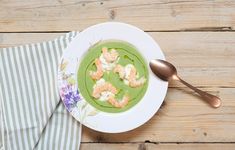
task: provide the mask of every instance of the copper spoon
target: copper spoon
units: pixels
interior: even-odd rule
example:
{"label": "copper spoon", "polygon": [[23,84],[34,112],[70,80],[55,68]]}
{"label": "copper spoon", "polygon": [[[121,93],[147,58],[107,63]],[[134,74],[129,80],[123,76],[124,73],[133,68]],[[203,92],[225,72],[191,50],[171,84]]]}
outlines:
{"label": "copper spoon", "polygon": [[178,80],[179,81],[193,90],[199,94],[202,98],[205,101],[213,107],[218,108],[220,105],[221,107],[221,101],[219,97],[212,95],[206,92],[202,91],[191,85],[183,80],[177,75],[177,71],[175,67],[170,63],[166,61],[157,59],[153,60],[151,60],[149,64],[151,69],[153,73],[161,79],[165,81],[168,81],[172,79],[174,80]]}

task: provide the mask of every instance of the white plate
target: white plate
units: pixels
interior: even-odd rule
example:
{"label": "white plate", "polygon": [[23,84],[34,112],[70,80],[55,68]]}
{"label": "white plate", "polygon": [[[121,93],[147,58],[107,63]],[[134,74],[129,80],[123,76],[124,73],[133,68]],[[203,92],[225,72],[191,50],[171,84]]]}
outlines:
{"label": "white plate", "polygon": [[114,133],[118,133],[127,131],[131,130],[140,126],[146,122],[157,112],[165,97],[168,85],[168,82],[161,81],[161,80],[154,76],[150,69],[148,64],[147,64],[149,72],[149,82],[147,90],[143,98],[134,106],[128,110],[124,112],[118,113],[110,113],[102,112],[97,110],[86,101],[78,91],[77,80],[77,71],[79,64],[79,62],[90,46],[102,40],[115,39],[125,41],[135,46],[139,51],[145,59],[146,62],[148,62],[152,59],[165,59],[163,54],[160,48],[156,42],[146,33],[134,26],[122,23],[116,22],[106,22],[108,23],[103,23],[92,26],[79,33],[70,44],[69,44],[62,57],[60,66],[59,67],[58,78],[60,95],[67,109],[71,114],[75,118],[84,125],[90,128],[101,132]]}

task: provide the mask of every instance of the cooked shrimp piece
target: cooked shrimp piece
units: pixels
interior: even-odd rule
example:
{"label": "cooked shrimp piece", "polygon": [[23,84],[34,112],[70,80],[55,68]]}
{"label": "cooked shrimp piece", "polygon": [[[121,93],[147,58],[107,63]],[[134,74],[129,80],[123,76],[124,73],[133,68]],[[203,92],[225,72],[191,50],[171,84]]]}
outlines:
{"label": "cooked shrimp piece", "polygon": [[115,72],[113,73],[118,73],[121,79],[124,79],[125,75],[125,71],[124,67],[118,64],[117,66],[116,64],[116,66],[113,71]]}
{"label": "cooked shrimp piece", "polygon": [[146,82],[146,79],[143,77],[141,77],[141,78],[137,80],[136,78],[136,74],[137,72],[135,67],[133,66],[131,69],[129,76],[128,75],[129,85],[131,87],[138,87],[142,85]]}
{"label": "cooked shrimp piece", "polygon": [[117,59],[119,55],[115,49],[111,49],[110,53],[106,47],[103,47],[102,50],[103,56],[104,58],[108,63],[113,62]]}
{"label": "cooked shrimp piece", "polygon": [[137,71],[135,67],[131,64],[129,64],[124,67],[120,65],[116,65],[116,66],[113,71],[117,73],[119,73],[120,78],[123,79],[124,79],[125,84],[129,85],[131,87],[138,87],[142,85],[146,82],[146,79],[143,77],[142,77],[139,79],[137,79]]}
{"label": "cooked shrimp piece", "polygon": [[110,96],[108,100],[109,103],[115,107],[119,108],[123,108],[124,107],[128,104],[129,100],[129,98],[126,94],[125,96],[123,96],[122,100],[118,101],[118,100],[113,97],[115,96]]}
{"label": "cooked shrimp piece", "polygon": [[130,87],[138,87],[143,85],[146,81],[147,80],[143,77],[141,77],[141,78],[137,80],[135,79],[130,81],[129,83]]}
{"label": "cooked shrimp piece", "polygon": [[95,72],[92,71],[91,70],[90,75],[92,79],[96,80],[100,79],[103,75],[103,70],[101,62],[99,59],[95,59],[95,64],[97,68],[97,71]]}
{"label": "cooked shrimp piece", "polygon": [[100,85],[95,86],[93,91],[92,96],[95,98],[99,98],[101,95],[101,93],[107,91],[113,93],[114,95],[117,94],[117,89],[110,83],[106,83],[108,82],[104,83]]}
{"label": "cooked shrimp piece", "polygon": [[137,73],[136,69],[133,65],[129,66],[131,67],[129,75],[127,78],[129,81],[130,82],[131,82],[136,79],[136,73]]}

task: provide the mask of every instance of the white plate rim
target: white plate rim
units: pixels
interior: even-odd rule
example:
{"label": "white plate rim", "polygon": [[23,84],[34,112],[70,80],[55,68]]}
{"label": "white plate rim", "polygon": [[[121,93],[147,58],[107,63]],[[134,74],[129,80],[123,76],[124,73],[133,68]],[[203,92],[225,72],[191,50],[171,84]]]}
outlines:
{"label": "white plate rim", "polygon": [[[105,22],[89,27],[83,31],[78,34],[70,43],[67,47],[62,56],[60,65],[58,73],[58,86],[60,93],[61,98],[67,108],[73,117],[87,127],[97,131],[109,133],[116,133],[125,132],[136,128],[142,125],[150,119],[157,112],[161,105],[166,95],[167,90],[168,86],[168,82],[163,81],[154,76],[154,75],[150,70],[148,64],[147,64],[149,71],[149,84],[146,92],[142,100],[129,110],[124,112],[115,114],[102,112],[98,111],[92,106],[86,102],[80,93],[78,93],[78,100],[75,106],[69,109],[65,103],[64,91],[62,90],[64,85],[70,82],[62,78],[65,72],[74,74],[69,77],[75,79],[74,83],[72,87],[73,92],[76,93],[77,85],[77,69],[76,65],[82,56],[86,52],[88,47],[94,44],[100,40],[113,39],[122,40],[126,41],[135,46],[146,60],[144,61],[148,62],[152,59],[161,59],[165,60],[164,55],[160,48],[153,38],[146,33],[140,29],[134,26],[125,23],[117,22]],[[62,63],[64,63],[64,60],[68,60],[69,62],[65,68],[65,71],[61,69]],[[135,118],[131,121],[126,122],[124,121],[130,119]],[[159,91],[159,93],[155,92],[154,89]],[[138,110],[142,110],[141,114]],[[158,99],[156,100],[149,100],[152,99]],[[125,35],[121,35],[122,32]],[[122,122],[125,122],[123,125]]]}

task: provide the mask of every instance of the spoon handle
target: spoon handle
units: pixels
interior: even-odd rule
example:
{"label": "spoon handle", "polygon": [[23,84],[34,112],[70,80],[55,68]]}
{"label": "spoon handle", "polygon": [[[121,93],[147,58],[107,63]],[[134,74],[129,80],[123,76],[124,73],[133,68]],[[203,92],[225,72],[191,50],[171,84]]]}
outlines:
{"label": "spoon handle", "polygon": [[178,77],[176,78],[182,83],[196,92],[200,95],[203,99],[204,100],[213,107],[218,108],[221,104],[221,99],[218,97],[203,91],[198,89],[198,88],[195,87],[185,81]]}

